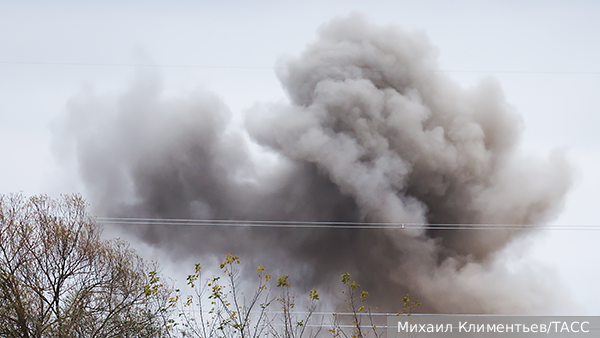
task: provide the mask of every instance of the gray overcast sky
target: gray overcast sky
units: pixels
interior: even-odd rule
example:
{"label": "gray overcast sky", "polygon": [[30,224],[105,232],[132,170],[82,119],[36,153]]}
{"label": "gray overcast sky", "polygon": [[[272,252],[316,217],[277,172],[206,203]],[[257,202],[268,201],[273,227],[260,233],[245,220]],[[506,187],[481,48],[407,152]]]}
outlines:
{"label": "gray overcast sky", "polygon": [[[191,65],[199,67],[159,67],[167,93],[175,95],[201,89],[213,91],[237,114],[257,103],[287,100],[273,69],[279,58],[297,55],[312,41],[319,26],[334,17],[354,11],[364,13],[372,23],[394,25],[406,30],[424,31],[439,49],[439,67],[449,71],[452,78],[467,87],[490,75],[499,81],[508,100],[523,117],[525,128],[522,139],[522,150],[545,156],[557,148],[565,149],[577,172],[577,181],[556,224],[600,224],[597,216],[600,166],[600,134],[596,130],[600,120],[600,48],[598,34],[600,30],[600,1],[251,1],[101,1],[0,1],[0,193],[23,191],[27,194],[73,192],[81,188],[70,170],[58,165],[52,150],[52,125],[65,113],[68,100],[88,86],[99,93],[115,94],[130,85],[136,68],[128,66],[103,66],[99,64],[126,64]],[[600,315],[599,273],[596,268],[600,251],[600,231],[541,232],[515,262],[529,261],[556,268],[571,290],[560,290],[572,295],[582,306],[580,313]]]}

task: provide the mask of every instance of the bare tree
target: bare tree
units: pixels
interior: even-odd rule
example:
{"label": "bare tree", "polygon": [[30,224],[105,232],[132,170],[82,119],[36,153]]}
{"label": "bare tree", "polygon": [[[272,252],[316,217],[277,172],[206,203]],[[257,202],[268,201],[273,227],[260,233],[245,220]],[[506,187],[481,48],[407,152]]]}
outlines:
{"label": "bare tree", "polygon": [[[296,295],[291,292],[287,275],[274,280],[262,265],[256,268],[258,284],[251,286],[252,281],[248,279],[242,280],[240,273],[240,257],[228,253],[219,267],[221,273],[202,282],[202,267],[196,264],[194,273],[187,276],[187,284],[192,288],[193,293],[179,299],[179,314],[178,331],[184,337],[210,338],[214,337],[225,338],[258,338],[263,337],[286,338],[316,338],[321,330],[320,324],[313,329],[311,320],[316,308],[316,302],[319,298],[318,290],[312,289],[308,296],[310,302],[305,311],[296,311]],[[273,291],[279,293],[279,296],[273,295]],[[277,310],[270,312],[274,305]]]}
{"label": "bare tree", "polygon": [[0,196],[0,337],[162,337],[168,335],[168,313],[173,301],[170,288],[161,283],[155,267],[143,261],[125,242],[118,240],[101,240],[101,232],[94,220],[86,211],[86,202],[78,195],[64,196],[57,200],[44,196],[26,198],[22,195]]}
{"label": "bare tree", "polygon": [[[329,331],[333,338],[379,338],[383,337],[385,331],[375,323],[372,311],[377,309],[370,306],[366,303],[370,294],[366,291],[359,291],[361,285],[352,280],[350,274],[347,272],[341,275],[342,279],[341,281],[345,288],[342,292],[344,296],[346,315],[350,318],[342,321],[340,313],[333,313],[332,327]],[[410,316],[417,307],[422,304],[418,301],[411,301],[408,294],[403,298],[404,306],[402,311],[398,312],[396,316]],[[384,322],[379,325],[386,324]]]}

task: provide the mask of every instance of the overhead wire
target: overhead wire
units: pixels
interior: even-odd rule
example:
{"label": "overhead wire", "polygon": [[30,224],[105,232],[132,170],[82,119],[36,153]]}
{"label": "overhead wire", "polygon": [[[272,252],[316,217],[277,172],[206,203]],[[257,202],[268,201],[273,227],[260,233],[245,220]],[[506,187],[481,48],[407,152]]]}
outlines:
{"label": "overhead wire", "polygon": [[97,222],[104,224],[119,225],[148,225],[171,226],[194,227],[259,227],[282,228],[318,228],[341,229],[393,229],[408,230],[412,229],[421,230],[531,230],[600,230],[600,225],[545,225],[523,224],[473,224],[463,223],[459,224],[449,223],[448,224],[434,223],[386,222],[359,222],[337,221],[297,221],[275,220],[240,220],[232,219],[228,220],[222,219],[178,219],[156,218],[140,218],[96,217]]}
{"label": "overhead wire", "polygon": [[[172,64],[150,64],[128,63],[92,62],[62,62],[40,61],[22,61],[0,60],[0,64],[5,65],[22,65],[45,66],[73,66],[96,67],[141,67],[164,68],[187,68],[210,69],[266,70],[287,69],[289,67],[261,66],[239,66],[217,65]],[[549,71],[511,70],[468,70],[446,69],[431,69],[432,72],[449,73],[485,73],[508,74],[539,74],[562,75],[600,75],[600,71]],[[383,69],[361,67],[363,70],[383,72],[397,70],[395,69]]]}

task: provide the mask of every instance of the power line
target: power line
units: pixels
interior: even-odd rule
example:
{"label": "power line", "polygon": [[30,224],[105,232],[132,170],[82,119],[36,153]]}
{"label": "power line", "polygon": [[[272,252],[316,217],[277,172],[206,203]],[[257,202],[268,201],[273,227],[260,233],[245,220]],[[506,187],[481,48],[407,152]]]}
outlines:
{"label": "power line", "polygon": [[[71,66],[94,67],[126,67],[124,68],[137,67],[164,68],[186,68],[209,69],[256,70],[265,70],[288,69],[288,67],[258,66],[230,66],[208,65],[180,64],[149,64],[127,63],[112,63],[90,62],[58,62],[36,61],[0,61],[1,65],[21,65],[44,66]],[[539,71],[517,70],[464,70],[440,69],[436,70],[432,69],[431,72],[450,73],[475,73],[518,74],[536,74],[559,75],[600,75],[600,71]],[[396,69],[381,69],[360,67],[364,70],[382,72],[392,71]]]}
{"label": "power line", "polygon": [[107,67],[140,67],[163,68],[194,68],[217,69],[256,69],[271,70],[284,67],[242,66],[226,66],[204,65],[180,64],[148,64],[126,63],[113,63],[79,62],[56,62],[34,61],[0,61],[0,64],[13,65],[37,65],[42,66],[46,65],[51,66],[76,66]]}
{"label": "power line", "polygon": [[169,226],[192,227],[244,227],[285,228],[318,228],[341,229],[394,229],[407,230],[411,229],[432,230],[518,230],[522,231],[529,230],[600,230],[600,225],[544,225],[522,224],[441,224],[413,223],[373,222],[301,221],[282,221],[266,220],[262,221],[254,220],[184,219],[142,218],[131,218],[99,217],[95,219],[101,224],[114,225],[148,225]]}

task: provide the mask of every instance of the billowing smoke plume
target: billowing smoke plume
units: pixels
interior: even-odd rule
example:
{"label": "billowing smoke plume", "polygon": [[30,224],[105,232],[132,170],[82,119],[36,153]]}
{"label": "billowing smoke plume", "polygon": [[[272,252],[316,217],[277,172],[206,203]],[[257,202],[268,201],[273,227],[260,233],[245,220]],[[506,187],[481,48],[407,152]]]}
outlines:
{"label": "billowing smoke plume", "polygon": [[[517,149],[522,122],[506,101],[497,83],[490,79],[473,88],[463,89],[438,70],[435,50],[423,34],[407,34],[395,28],[373,26],[356,15],[332,20],[320,29],[318,38],[299,58],[283,63],[278,75],[291,103],[262,105],[247,111],[244,130],[233,127],[227,107],[215,96],[203,92],[179,98],[163,98],[158,78],[150,74],[141,74],[129,91],[115,99],[84,92],[71,100],[63,146],[72,145],[81,178],[98,213],[109,216],[216,219],[343,221],[377,222],[541,224],[556,214],[571,183],[570,168],[559,154],[543,160],[522,155]],[[300,273],[305,284],[327,286],[347,270],[369,290],[382,309],[398,310],[401,296],[409,292],[425,304],[425,311],[450,312],[496,312],[527,313],[555,303],[546,276],[527,268],[517,273],[500,264],[497,254],[513,240],[516,232],[473,230],[269,229],[245,229],[151,227],[137,230],[141,239],[164,248],[174,256],[232,252],[288,271]]]}

